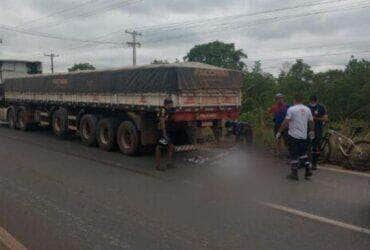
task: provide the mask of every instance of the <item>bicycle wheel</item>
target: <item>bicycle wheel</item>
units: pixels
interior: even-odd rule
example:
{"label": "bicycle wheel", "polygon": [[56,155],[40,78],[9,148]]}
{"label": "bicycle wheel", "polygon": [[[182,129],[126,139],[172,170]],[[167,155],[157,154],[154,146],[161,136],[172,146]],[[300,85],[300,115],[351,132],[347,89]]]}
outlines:
{"label": "bicycle wheel", "polygon": [[326,162],[330,162],[331,158],[331,145],[329,140],[325,142],[324,142],[322,146],[324,146],[320,149],[321,158]]}
{"label": "bicycle wheel", "polygon": [[363,170],[366,170],[370,168],[370,142],[368,141],[357,141],[354,146],[349,158],[350,164],[351,162],[352,167],[359,168]]}
{"label": "bicycle wheel", "polygon": [[319,151],[320,149],[320,161],[323,162],[330,162],[331,158],[331,154],[332,150],[331,149],[331,145],[330,136],[325,136],[322,140],[320,144]]}

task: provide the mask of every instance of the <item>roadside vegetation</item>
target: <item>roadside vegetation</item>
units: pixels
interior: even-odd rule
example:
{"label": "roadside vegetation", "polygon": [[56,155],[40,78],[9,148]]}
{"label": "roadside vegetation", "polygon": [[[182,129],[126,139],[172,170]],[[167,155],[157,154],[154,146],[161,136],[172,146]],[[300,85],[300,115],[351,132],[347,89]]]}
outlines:
{"label": "roadside vegetation", "polygon": [[327,127],[337,130],[346,135],[351,136],[355,127],[363,127],[363,132],[355,139],[363,139],[370,140],[370,61],[351,57],[343,70],[329,70],[325,72],[315,73],[309,64],[300,59],[290,66],[285,65],[278,76],[262,71],[261,62],[256,62],[252,68],[248,68],[243,61],[248,55],[241,50],[235,48],[234,44],[228,44],[218,41],[195,46],[184,58],[185,61],[196,61],[226,68],[240,70],[245,73],[245,79],[242,88],[242,109],[241,120],[251,122],[254,128],[255,142],[261,146],[274,147],[274,137],[272,131],[272,119],[267,110],[273,104],[275,94],[279,92],[285,94],[287,102],[292,103],[293,95],[297,92],[302,92],[308,101],[309,95],[316,94],[319,98],[321,103],[325,105],[328,111],[330,122]]}
{"label": "roadside vegetation", "polygon": [[364,139],[369,139],[370,107],[370,62],[362,59],[360,60],[352,57],[347,64],[344,70],[331,70],[324,72],[314,73],[309,65],[303,62],[303,60],[297,60],[286,72],[282,71],[278,77],[262,71],[260,63],[257,61],[253,69],[244,71],[246,75],[243,87],[242,120],[253,121],[255,129],[256,137],[260,139],[260,143],[271,145],[273,144],[273,137],[271,132],[272,121],[270,115],[265,111],[273,104],[275,93],[280,92],[284,94],[288,102],[291,103],[294,93],[302,91],[307,98],[313,94],[317,94],[321,102],[327,108],[330,120],[329,127],[338,130],[347,135],[352,135],[354,127],[361,127],[365,130],[359,135]]}
{"label": "roadside vegetation", "polygon": [[89,63],[78,63],[74,64],[71,68],[68,68],[68,72],[73,72],[89,70],[95,70],[95,67]]}

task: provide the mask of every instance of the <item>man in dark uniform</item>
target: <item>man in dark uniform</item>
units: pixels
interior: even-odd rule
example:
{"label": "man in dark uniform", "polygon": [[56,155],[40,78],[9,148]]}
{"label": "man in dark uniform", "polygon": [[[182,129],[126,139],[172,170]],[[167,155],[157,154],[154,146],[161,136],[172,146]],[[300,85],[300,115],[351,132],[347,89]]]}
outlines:
{"label": "man in dark uniform", "polygon": [[165,168],[161,166],[162,151],[167,151],[168,159],[167,168],[172,167],[172,159],[174,151],[174,145],[173,143],[175,130],[173,120],[173,101],[169,98],[164,99],[164,107],[159,111],[158,116],[158,120],[159,138],[158,143],[156,149],[156,169],[164,172]]}
{"label": "man in dark uniform", "polygon": [[318,159],[320,155],[320,150],[319,146],[322,139],[324,125],[328,122],[328,117],[326,109],[323,105],[318,103],[318,99],[316,95],[314,95],[310,97],[310,103],[308,106],[310,109],[312,113],[314,119],[315,133],[315,137],[311,142],[311,153],[312,169],[315,170],[317,169],[317,165]]}

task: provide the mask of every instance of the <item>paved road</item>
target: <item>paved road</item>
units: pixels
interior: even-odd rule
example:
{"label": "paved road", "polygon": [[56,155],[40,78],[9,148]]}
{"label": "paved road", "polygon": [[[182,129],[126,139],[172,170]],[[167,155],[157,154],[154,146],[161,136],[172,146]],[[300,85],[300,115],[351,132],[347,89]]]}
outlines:
{"label": "paved road", "polygon": [[[286,164],[252,148],[225,150],[212,150],[206,154],[202,153],[178,155],[176,161],[178,168],[162,173],[152,171],[153,159],[150,155],[137,158],[125,157],[118,153],[108,153],[82,146],[77,140],[61,141],[46,132],[26,133],[1,127],[0,135],[0,227],[11,235],[15,241],[30,249],[337,249],[370,249],[370,176],[354,174],[323,169],[319,170],[311,181],[292,182],[284,178],[287,172]],[[189,158],[199,154],[203,156],[197,163],[189,162]],[[4,242],[0,229],[0,247],[3,248]]]}

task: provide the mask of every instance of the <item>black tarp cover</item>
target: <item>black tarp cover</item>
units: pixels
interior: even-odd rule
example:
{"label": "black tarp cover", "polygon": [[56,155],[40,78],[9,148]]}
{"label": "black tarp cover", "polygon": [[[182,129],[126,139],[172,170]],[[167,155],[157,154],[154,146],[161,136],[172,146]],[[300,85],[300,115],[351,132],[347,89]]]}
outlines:
{"label": "black tarp cover", "polygon": [[47,75],[38,75],[4,80],[5,90],[6,91],[45,93],[54,93],[58,92],[67,93],[167,93],[178,93],[184,91],[217,90],[221,92],[225,90],[239,90],[243,79],[242,73],[238,71],[224,69],[204,64],[196,63],[179,63],[177,64],[171,64],[153,65],[112,70],[94,71]]}

